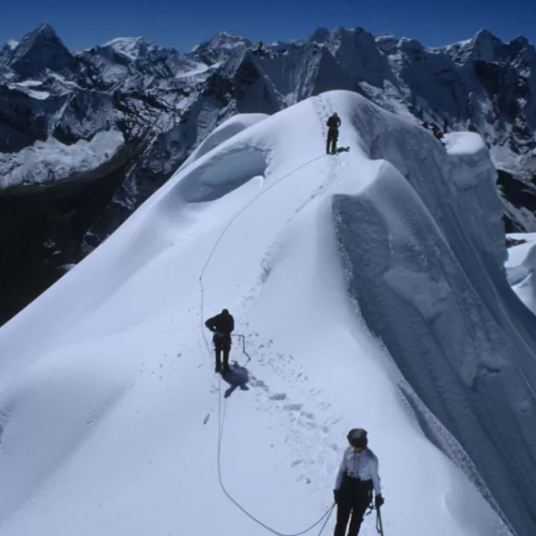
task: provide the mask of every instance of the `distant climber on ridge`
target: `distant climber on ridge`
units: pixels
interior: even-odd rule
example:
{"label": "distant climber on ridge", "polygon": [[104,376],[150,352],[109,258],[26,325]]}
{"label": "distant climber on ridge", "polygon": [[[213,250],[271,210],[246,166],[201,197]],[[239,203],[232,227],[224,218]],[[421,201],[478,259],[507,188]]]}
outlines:
{"label": "distant climber on ridge", "polygon": [[432,127],[433,133],[433,134],[437,139],[441,141],[442,140],[444,136],[442,131],[440,130],[438,126],[434,124]]}
{"label": "distant climber on ridge", "polygon": [[377,456],[367,447],[368,443],[367,433],[364,429],[354,428],[346,435],[350,445],[346,450],[337,476],[334,492],[334,498],[337,505],[337,520],[333,536],[345,536],[348,523],[351,515],[350,525],[347,536],[357,536],[359,532],[365,511],[372,501],[372,493],[374,488],[375,496],[375,505],[378,509],[385,503],[381,493]]}
{"label": "distant climber on ridge", "polygon": [[327,139],[326,154],[336,154],[337,150],[337,144],[339,132],[339,128],[341,124],[341,120],[337,113],[335,113],[328,118],[327,122],[328,130]]}
{"label": "distant climber on ridge", "polygon": [[[214,333],[213,340],[215,351],[216,364],[215,369],[216,372],[230,372],[229,357],[232,343],[231,334],[234,329],[234,319],[227,309],[223,309],[221,313],[209,319],[205,323],[205,325],[210,331]],[[223,351],[223,370],[222,367],[221,355]]]}

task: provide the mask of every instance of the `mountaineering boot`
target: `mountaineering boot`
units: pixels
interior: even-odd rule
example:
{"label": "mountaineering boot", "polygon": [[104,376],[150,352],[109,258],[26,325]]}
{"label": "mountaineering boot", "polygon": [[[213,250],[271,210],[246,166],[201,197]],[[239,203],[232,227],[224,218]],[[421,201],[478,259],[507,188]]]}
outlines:
{"label": "mountaineering boot", "polygon": [[218,362],[215,367],[215,371],[216,373],[220,373],[222,369],[221,363]]}
{"label": "mountaineering boot", "polygon": [[223,372],[226,373],[230,373],[231,371],[231,369],[228,363],[224,363],[223,368]]}

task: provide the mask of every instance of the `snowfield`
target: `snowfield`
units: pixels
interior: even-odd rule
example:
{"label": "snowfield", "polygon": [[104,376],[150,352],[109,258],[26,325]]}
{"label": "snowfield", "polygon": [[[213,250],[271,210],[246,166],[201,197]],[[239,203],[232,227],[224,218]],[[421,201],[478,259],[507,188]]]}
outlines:
{"label": "snowfield", "polygon": [[16,186],[28,184],[40,184],[60,181],[68,178],[72,175],[82,175],[93,170],[110,159],[125,141],[122,133],[116,130],[97,132],[90,141],[80,140],[73,144],[69,145],[64,144],[52,137],[44,141],[38,141],[32,146],[28,147],[17,153],[0,153],[0,165],[5,171],[5,175],[0,178],[0,189]]}
{"label": "snowfield", "polygon": [[[228,500],[220,485],[251,515],[283,534],[300,532],[323,516],[332,504],[332,492],[348,429],[359,425],[369,430],[370,446],[379,457],[385,504],[382,511],[386,536],[534,536],[536,528],[533,500],[536,493],[535,319],[508,286],[503,265],[506,258],[501,213],[490,156],[477,134],[449,137],[446,150],[429,132],[378,107],[354,93],[338,91],[312,98],[271,116],[238,116],[220,127],[174,176],[99,248],[0,330],[0,472],[6,485],[0,487],[0,531],[3,536],[209,535],[260,536],[269,533]],[[231,359],[237,361],[232,377],[217,377],[203,319],[229,307],[252,361],[235,338]],[[336,110],[342,118],[339,155],[325,156],[325,121]],[[361,535],[376,533],[372,515],[364,523]],[[322,534],[333,531],[334,514]],[[308,534],[320,534],[321,523]]]}

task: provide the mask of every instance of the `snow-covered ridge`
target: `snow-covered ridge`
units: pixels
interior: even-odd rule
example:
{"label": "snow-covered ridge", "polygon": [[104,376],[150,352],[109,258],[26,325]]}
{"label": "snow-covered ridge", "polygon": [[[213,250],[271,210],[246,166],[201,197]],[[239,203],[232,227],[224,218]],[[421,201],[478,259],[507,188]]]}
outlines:
{"label": "snow-covered ridge", "polygon": [[46,91],[42,91],[38,89],[35,89],[43,85],[41,81],[28,80],[15,84],[8,84],[7,88],[21,91],[30,97],[34,99],[42,100],[46,99],[50,96],[50,92]]}
{"label": "snow-covered ridge", "polygon": [[268,117],[266,114],[238,114],[215,129],[200,145],[192,154],[187,161],[183,164],[182,169],[196,160],[224,142],[248,128]]}
{"label": "snow-covered ridge", "polygon": [[205,47],[215,49],[223,48],[224,49],[233,49],[245,45],[249,45],[252,43],[249,40],[237,35],[231,34],[227,32],[220,32],[215,35],[208,41],[199,45],[193,46],[191,52],[193,53],[197,53],[201,47]]}
{"label": "snow-covered ridge", "polygon": [[211,46],[215,48],[234,48],[243,44],[248,41],[243,38],[243,37],[225,32],[220,32],[213,37],[210,41]]}
{"label": "snow-covered ridge", "polygon": [[[471,134],[450,140],[451,154],[424,129],[383,110],[352,92],[332,92],[310,99],[240,129],[240,121],[217,140],[179,171],[100,247],[0,331],[0,409],[2,432],[1,472],[12,485],[0,488],[0,529],[5,536],[19,536],[41,532],[65,535],[176,533],[211,534],[230,526],[236,536],[259,536],[266,533],[230,503],[218,485],[218,461],[225,487],[244,508],[274,529],[288,533],[301,531],[327,511],[348,428],[360,425],[368,429],[372,448],[379,457],[385,497],[384,524],[391,536],[532,536],[536,529],[530,491],[536,484],[534,386],[535,321],[509,288],[501,265],[505,257],[500,205],[492,179],[493,168],[483,145]],[[247,392],[214,377],[213,358],[202,337],[202,319],[224,307],[231,309],[252,359],[247,365],[238,343],[233,349]],[[342,117],[341,140],[348,151],[325,156],[325,121],[334,109]],[[198,531],[200,504],[211,512]],[[226,421],[217,421],[220,400]],[[363,533],[375,531],[368,517]],[[218,457],[219,431],[224,431]]]}
{"label": "snow-covered ridge", "polygon": [[27,180],[29,185],[49,184],[65,180],[77,175],[81,176],[96,169],[114,156],[117,151],[124,143],[122,132],[112,130],[98,132],[90,141],[80,140],[74,144],[66,145],[53,138],[47,140],[43,142],[38,141],[34,146],[25,149],[15,155],[0,154],[0,166],[7,171],[0,179],[0,188],[4,189],[16,186],[24,185]]}
{"label": "snow-covered ridge", "polygon": [[[384,108],[417,123],[426,120],[455,135],[468,129],[479,133],[490,148],[493,160],[502,173],[499,179],[507,230],[536,230],[536,188],[531,181],[536,172],[535,107],[536,99],[534,47],[521,38],[502,44],[483,31],[465,43],[440,49],[429,49],[413,39],[390,36],[375,37],[361,28],[318,29],[311,36],[291,43],[265,44],[222,32],[186,54],[147,43],[143,38],[124,37],[87,50],[71,53],[49,25],[41,25],[27,35],[15,49],[7,46],[0,50],[0,102],[5,118],[0,124],[0,160],[10,166],[0,169],[0,176],[17,176],[20,184],[29,185],[36,175],[23,165],[22,154],[51,139],[64,146],[87,147],[97,132],[119,131],[125,141],[119,150],[127,161],[103,165],[110,172],[101,179],[109,186],[98,203],[81,211],[90,220],[81,225],[61,226],[69,231],[68,236],[57,239],[63,265],[77,262],[110,234],[187,159],[222,122],[237,114],[273,114],[308,97],[339,88],[362,94]],[[84,195],[80,195],[65,203],[76,220]],[[30,269],[40,253],[31,250],[21,262]],[[106,149],[98,159],[91,153],[83,161],[102,162],[112,151]],[[27,282],[16,280],[9,286],[27,288]],[[26,81],[41,81],[41,86],[28,87]],[[3,258],[15,259],[9,250],[2,253]],[[46,259],[54,267],[58,255]],[[43,236],[36,244],[46,243],[50,236]],[[8,273],[21,273],[16,265]],[[52,172],[46,180],[57,182]],[[86,176],[75,171],[73,177]],[[3,228],[13,228],[7,221]],[[14,248],[19,238],[13,237]]]}
{"label": "snow-covered ridge", "polygon": [[118,53],[122,54],[132,61],[136,60],[141,56],[146,54],[151,48],[155,48],[155,45],[153,45],[147,41],[142,37],[137,37],[133,38],[116,38],[103,45],[103,47],[109,47],[113,49]]}

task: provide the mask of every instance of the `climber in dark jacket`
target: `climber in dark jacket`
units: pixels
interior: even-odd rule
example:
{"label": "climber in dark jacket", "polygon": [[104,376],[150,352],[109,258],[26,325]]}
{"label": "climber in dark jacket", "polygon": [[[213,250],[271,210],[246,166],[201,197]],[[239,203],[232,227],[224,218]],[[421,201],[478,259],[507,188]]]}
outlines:
{"label": "climber in dark jacket", "polygon": [[437,125],[433,125],[432,130],[433,130],[433,134],[438,140],[442,140],[444,136],[442,131],[441,131]]}
{"label": "climber in dark jacket", "polygon": [[215,372],[222,372],[221,355],[223,351],[223,372],[230,372],[229,361],[229,356],[232,342],[231,335],[234,329],[234,319],[227,309],[223,309],[221,313],[209,319],[205,322],[205,326],[212,332],[214,333],[213,340],[215,351],[216,363]]}
{"label": "climber in dark jacket", "polygon": [[341,118],[335,113],[327,119],[327,123],[328,129],[326,150],[327,154],[336,154],[337,150],[337,144],[339,132],[338,130],[341,124]]}

